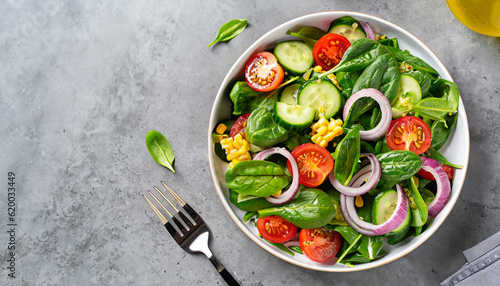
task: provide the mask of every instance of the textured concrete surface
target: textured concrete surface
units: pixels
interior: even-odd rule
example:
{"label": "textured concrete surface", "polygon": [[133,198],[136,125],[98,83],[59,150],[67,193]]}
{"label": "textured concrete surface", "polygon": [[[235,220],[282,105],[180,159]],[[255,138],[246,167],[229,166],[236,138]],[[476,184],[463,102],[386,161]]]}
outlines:
{"label": "textured concrete surface", "polygon": [[[212,249],[222,263],[245,285],[436,285],[461,267],[465,261],[461,252],[500,230],[499,166],[500,78],[500,39],[479,35],[460,24],[448,9],[445,1],[316,1],[283,0],[275,1],[57,1],[3,1],[0,11],[0,191],[0,285],[202,285],[225,285],[204,256],[186,254],[177,246],[139,195],[164,180],[194,206],[210,225],[214,234]],[[273,27],[301,15],[327,10],[349,10],[369,13],[389,20],[407,29],[429,46],[443,62],[459,86],[469,119],[471,139],[471,155],[468,175],[461,197],[445,223],[427,242],[405,257],[382,267],[357,273],[324,273],[300,268],[277,259],[263,250],[244,235],[231,220],[222,206],[212,184],[206,152],[206,130],[214,97],[227,71],[240,54],[253,42]],[[173,147],[176,157],[174,174],[154,162],[146,149],[144,137],[153,128],[166,135]],[[16,202],[16,278],[8,278],[9,240],[7,206],[8,171],[15,174]],[[207,48],[222,24],[234,18],[247,18],[250,24],[242,34],[230,42]]]}

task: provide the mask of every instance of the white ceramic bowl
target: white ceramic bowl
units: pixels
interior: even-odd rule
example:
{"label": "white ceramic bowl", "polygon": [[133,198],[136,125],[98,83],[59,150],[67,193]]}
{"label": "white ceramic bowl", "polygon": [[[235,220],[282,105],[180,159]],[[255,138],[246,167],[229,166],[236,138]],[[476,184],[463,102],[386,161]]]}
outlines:
{"label": "white ceramic bowl", "polygon": [[246,63],[255,53],[265,50],[271,50],[280,40],[297,39],[286,34],[288,30],[296,31],[304,26],[316,26],[326,31],[333,20],[342,16],[349,15],[360,21],[368,22],[376,32],[383,33],[390,38],[397,37],[401,48],[409,50],[413,55],[421,58],[437,70],[443,79],[452,80],[451,76],[436,55],[421,41],[404,29],[390,22],[371,15],[348,11],[330,11],[306,15],[285,23],[273,29],[260,38],[244,52],[230,69],[222,83],[217,95],[212,109],[208,131],[208,154],[211,173],[217,193],[223,205],[232,219],[245,234],[252,240],[270,253],[286,261],[299,266],[320,271],[337,272],[347,272],[363,270],[380,266],[404,256],[426,241],[442,224],[453,208],[459,196],[464,182],[468,164],[469,152],[469,131],[467,119],[462,100],[460,99],[458,121],[446,145],[440,150],[450,162],[463,166],[461,170],[456,170],[451,195],[447,204],[428,229],[419,236],[409,238],[394,246],[384,245],[388,253],[381,259],[368,263],[357,265],[351,268],[341,264],[327,265],[313,262],[302,255],[289,255],[266,242],[257,236],[257,231],[252,223],[245,224],[241,220],[245,212],[235,207],[229,200],[228,190],[225,184],[224,174],[228,168],[226,163],[220,160],[214,152],[211,134],[217,123],[230,117],[232,111],[229,93],[235,81],[244,79],[244,67]]}

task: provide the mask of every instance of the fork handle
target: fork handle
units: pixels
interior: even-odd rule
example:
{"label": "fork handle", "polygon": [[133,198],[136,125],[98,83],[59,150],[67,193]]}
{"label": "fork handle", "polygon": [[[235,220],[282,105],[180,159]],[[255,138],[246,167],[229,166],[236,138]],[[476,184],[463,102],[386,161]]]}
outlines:
{"label": "fork handle", "polygon": [[240,286],[239,282],[230,274],[214,255],[210,255],[212,256],[208,257],[209,259],[222,277],[228,285],[233,286]]}

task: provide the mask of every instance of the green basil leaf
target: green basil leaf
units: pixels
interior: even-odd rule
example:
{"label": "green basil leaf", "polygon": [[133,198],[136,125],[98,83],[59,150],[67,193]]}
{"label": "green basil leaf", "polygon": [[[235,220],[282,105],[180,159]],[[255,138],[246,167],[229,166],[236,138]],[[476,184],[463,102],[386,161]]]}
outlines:
{"label": "green basil leaf", "polygon": [[242,195],[249,195],[261,197],[271,196],[286,187],[290,183],[291,179],[281,167],[277,164],[272,162],[260,160],[252,160],[250,161],[243,161],[238,163],[231,169],[226,172],[225,177],[227,187]]}
{"label": "green basil leaf", "polygon": [[282,206],[278,206],[270,208],[259,210],[259,216],[264,217],[272,215],[278,215],[299,227],[299,228],[312,229],[320,227],[328,223],[336,214],[335,208],[328,194],[319,189],[313,188],[304,188],[300,190],[292,201]]}
{"label": "green basil leaf", "polygon": [[295,32],[288,31],[287,34],[293,36],[297,37],[303,40],[306,44],[312,48],[320,38],[326,34],[323,30],[316,27],[308,26],[303,26],[299,31]]}
{"label": "green basil leaf", "polygon": [[215,40],[207,46],[209,47],[218,42],[223,41],[228,41],[233,38],[237,36],[239,34],[246,28],[247,24],[247,20],[245,19],[234,19],[221,26],[221,27],[218,32],[218,34]]}
{"label": "green basil leaf", "polygon": [[175,173],[173,166],[174,159],[175,159],[173,150],[170,144],[166,138],[159,132],[155,130],[150,130],[147,134],[145,139],[148,150],[151,155],[156,162],[161,165],[169,169],[174,173]]}
{"label": "green basil leaf", "polygon": [[338,181],[343,185],[347,185],[352,177],[356,166],[359,160],[360,152],[360,140],[359,129],[354,128],[350,130],[342,140],[336,147],[335,158],[334,174]]}
{"label": "green basil leaf", "polygon": [[415,175],[420,169],[422,165],[422,161],[418,155],[410,151],[399,150],[396,150],[376,155],[381,165],[382,173],[381,180],[386,181],[400,181],[408,179]]}

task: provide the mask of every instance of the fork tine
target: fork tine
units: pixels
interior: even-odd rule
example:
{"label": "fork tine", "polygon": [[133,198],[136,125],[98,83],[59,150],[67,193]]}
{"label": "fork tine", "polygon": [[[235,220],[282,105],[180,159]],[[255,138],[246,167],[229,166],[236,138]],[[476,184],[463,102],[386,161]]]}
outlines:
{"label": "fork tine", "polygon": [[168,186],[167,186],[165,182],[161,181],[162,184],[170,193],[177,201],[182,207],[183,210],[188,214],[189,218],[187,218],[183,212],[177,212],[190,227],[196,225],[202,221],[200,216],[177,194]]}
{"label": "fork tine", "polygon": [[162,181],[161,182],[162,184],[170,193],[181,205],[182,206],[184,207],[186,204],[179,195],[178,195],[169,187]]}
{"label": "fork tine", "polygon": [[[173,222],[172,224],[170,223],[165,219],[166,223],[164,223],[164,225],[177,241],[178,240],[186,235],[189,230],[186,226],[179,221],[176,217],[171,214],[168,210],[158,199],[152,192],[148,190],[148,192],[153,198],[161,207],[169,215]],[[148,203],[151,203],[153,210],[155,213],[158,211],[157,215],[159,214],[158,213],[163,216],[159,210],[148,200]],[[165,197],[165,198],[171,205],[171,202]],[[159,219],[163,222],[161,218]]]}
{"label": "fork tine", "polygon": [[148,203],[149,205],[161,221],[164,224],[168,223],[168,221],[163,215],[149,199],[143,194],[142,196],[143,196]]}
{"label": "fork tine", "polygon": [[163,197],[175,211],[180,217],[182,222],[187,229],[188,227],[188,230],[194,227],[193,223],[185,216],[183,212],[179,211],[171,201],[155,186],[153,188],[159,193],[161,197]]}

